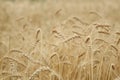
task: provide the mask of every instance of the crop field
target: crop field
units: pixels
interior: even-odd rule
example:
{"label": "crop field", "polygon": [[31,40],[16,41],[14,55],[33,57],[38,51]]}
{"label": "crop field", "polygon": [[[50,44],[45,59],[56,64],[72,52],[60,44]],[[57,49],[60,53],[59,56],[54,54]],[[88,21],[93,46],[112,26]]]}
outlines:
{"label": "crop field", "polygon": [[120,0],[0,0],[0,80],[120,80]]}

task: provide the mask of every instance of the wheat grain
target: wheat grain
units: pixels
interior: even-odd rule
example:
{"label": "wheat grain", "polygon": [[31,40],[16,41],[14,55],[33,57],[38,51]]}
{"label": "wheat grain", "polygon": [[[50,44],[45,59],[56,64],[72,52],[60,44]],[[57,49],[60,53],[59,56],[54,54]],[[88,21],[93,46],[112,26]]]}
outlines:
{"label": "wheat grain", "polygon": [[88,43],[90,39],[90,37],[88,37],[85,41],[85,43]]}
{"label": "wheat grain", "polygon": [[56,11],[55,14],[56,15],[57,15],[63,10],[61,9],[60,9]]}
{"label": "wheat grain", "polygon": [[108,32],[102,31],[98,31],[98,33],[107,34],[105,35],[110,35],[110,33]]}
{"label": "wheat grain", "polygon": [[118,39],[117,44],[118,46],[120,42],[120,39]]}

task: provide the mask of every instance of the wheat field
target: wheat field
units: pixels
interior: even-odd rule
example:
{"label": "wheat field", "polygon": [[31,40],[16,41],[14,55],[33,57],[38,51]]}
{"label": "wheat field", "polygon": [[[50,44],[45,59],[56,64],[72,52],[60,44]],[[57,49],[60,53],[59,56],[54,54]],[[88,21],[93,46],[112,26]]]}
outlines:
{"label": "wheat field", "polygon": [[0,0],[0,80],[120,80],[120,0]]}

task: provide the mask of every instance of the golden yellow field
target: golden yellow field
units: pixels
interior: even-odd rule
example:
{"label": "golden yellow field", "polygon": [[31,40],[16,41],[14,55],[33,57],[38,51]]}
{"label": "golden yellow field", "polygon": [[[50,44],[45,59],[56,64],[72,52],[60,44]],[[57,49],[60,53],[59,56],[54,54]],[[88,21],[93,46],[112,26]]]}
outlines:
{"label": "golden yellow field", "polygon": [[0,80],[120,80],[120,0],[0,0]]}

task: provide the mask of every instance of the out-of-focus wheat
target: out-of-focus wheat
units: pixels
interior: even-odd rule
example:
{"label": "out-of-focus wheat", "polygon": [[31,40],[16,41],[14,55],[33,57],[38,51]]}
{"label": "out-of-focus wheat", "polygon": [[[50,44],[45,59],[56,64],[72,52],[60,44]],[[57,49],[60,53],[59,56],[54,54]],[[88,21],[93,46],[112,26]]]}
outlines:
{"label": "out-of-focus wheat", "polygon": [[101,1],[95,0],[90,1],[88,0],[55,0],[51,1],[47,0],[29,0],[23,1],[11,0],[1,1],[0,2],[0,80],[119,80],[120,74],[120,16],[119,12],[120,6],[118,0],[99,0]]}

